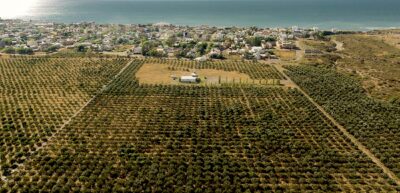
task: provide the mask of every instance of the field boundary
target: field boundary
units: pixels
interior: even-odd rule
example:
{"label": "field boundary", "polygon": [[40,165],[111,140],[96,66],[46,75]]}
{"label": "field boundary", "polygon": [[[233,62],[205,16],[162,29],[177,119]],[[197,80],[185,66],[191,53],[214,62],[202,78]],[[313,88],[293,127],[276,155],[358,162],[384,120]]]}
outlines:
{"label": "field boundary", "polygon": [[293,81],[291,79],[284,71],[284,68],[279,64],[280,65],[277,69],[282,73],[282,75],[286,77],[288,81],[292,82],[295,87],[296,88],[321,112],[323,113],[325,117],[329,119],[351,142],[356,145],[359,150],[361,151],[373,161],[376,165],[382,169],[384,173],[398,185],[400,186],[400,180],[396,175],[395,173],[391,171],[388,167],[365,146],[355,137],[350,133],[349,133],[345,127],[344,127],[339,123],[321,106],[310,96],[299,86]]}
{"label": "field boundary", "polygon": [[[68,125],[70,124],[72,120],[76,117],[93,101],[101,94],[110,87],[111,83],[123,73],[134,61],[135,60],[129,60],[129,61],[113,78],[109,81],[95,94],[79,109],[65,122],[58,128],[53,132],[51,136],[47,138],[47,142],[45,142],[39,147],[37,147],[35,151],[30,151],[31,156],[32,155],[37,152],[45,148],[48,144],[52,142],[52,141],[58,133]],[[21,169],[20,168],[24,166],[24,163],[20,163],[17,168],[13,169],[11,172],[12,174],[17,172]],[[0,176],[2,180],[6,181],[9,179],[8,178],[4,176]],[[23,161],[25,162],[29,159],[27,157],[27,159]]]}

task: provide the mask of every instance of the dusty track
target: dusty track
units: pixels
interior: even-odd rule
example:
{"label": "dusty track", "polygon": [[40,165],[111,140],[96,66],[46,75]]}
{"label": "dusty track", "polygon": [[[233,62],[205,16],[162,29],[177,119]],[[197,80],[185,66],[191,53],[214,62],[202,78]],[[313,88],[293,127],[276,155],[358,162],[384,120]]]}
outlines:
{"label": "dusty track", "polygon": [[341,51],[345,49],[344,48],[343,43],[336,40],[333,40],[333,41],[336,45],[336,47],[337,51]]}

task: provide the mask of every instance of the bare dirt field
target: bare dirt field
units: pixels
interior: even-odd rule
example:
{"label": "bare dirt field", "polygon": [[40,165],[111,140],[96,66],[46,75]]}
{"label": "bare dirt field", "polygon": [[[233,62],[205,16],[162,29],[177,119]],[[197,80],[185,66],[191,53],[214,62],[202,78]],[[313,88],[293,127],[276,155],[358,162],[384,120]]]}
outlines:
{"label": "bare dirt field", "polygon": [[[140,84],[170,84],[174,85],[183,84],[187,83],[180,83],[178,79],[181,76],[190,76],[192,72],[196,72],[201,80],[200,85],[211,84],[236,83],[260,84],[260,80],[254,80],[250,78],[247,74],[236,72],[231,71],[231,72],[221,70],[209,69],[189,69],[189,71],[179,70],[172,70],[168,64],[159,64],[147,63],[142,66],[137,73],[136,76],[139,80]],[[264,84],[268,84],[268,80],[262,80],[261,83]],[[179,77],[174,80],[172,76]]]}

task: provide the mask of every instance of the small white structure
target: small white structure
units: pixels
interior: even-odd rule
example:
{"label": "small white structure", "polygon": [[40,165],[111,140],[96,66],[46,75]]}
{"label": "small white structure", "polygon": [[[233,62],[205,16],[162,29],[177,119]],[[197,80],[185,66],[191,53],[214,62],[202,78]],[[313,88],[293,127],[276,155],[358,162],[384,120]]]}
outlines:
{"label": "small white structure", "polygon": [[180,82],[185,83],[197,83],[197,77],[189,76],[181,76],[180,78]]}
{"label": "small white structure", "polygon": [[196,72],[194,72],[190,75],[193,77],[196,77],[197,79],[198,76]]}
{"label": "small white structure", "polygon": [[207,57],[205,56],[200,56],[202,57],[198,57],[194,59],[199,62],[203,62],[207,61]]}
{"label": "small white structure", "polygon": [[133,54],[142,54],[142,47],[136,47],[134,48],[133,48],[132,52],[133,50]]}
{"label": "small white structure", "polygon": [[253,53],[259,53],[264,50],[263,49],[262,47],[257,47],[255,46],[251,48],[250,52]]}

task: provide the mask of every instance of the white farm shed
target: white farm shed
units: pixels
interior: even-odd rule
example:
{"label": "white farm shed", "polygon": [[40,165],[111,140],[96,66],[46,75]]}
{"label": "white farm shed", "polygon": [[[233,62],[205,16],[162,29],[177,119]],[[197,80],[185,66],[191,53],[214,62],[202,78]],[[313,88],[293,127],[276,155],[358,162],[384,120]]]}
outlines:
{"label": "white farm shed", "polygon": [[180,78],[180,82],[187,83],[197,83],[197,77],[189,76],[181,76]]}

